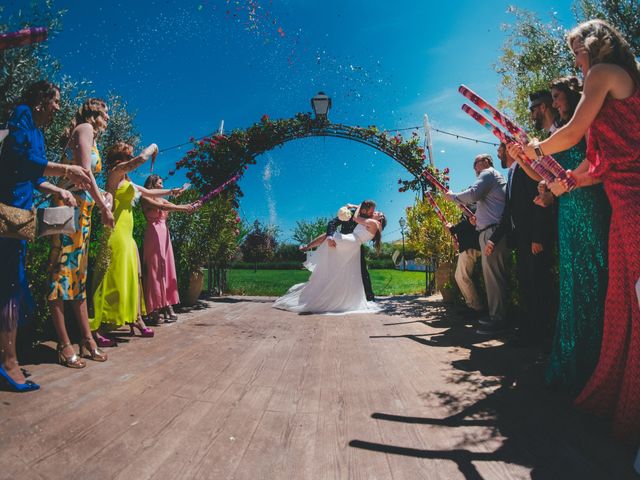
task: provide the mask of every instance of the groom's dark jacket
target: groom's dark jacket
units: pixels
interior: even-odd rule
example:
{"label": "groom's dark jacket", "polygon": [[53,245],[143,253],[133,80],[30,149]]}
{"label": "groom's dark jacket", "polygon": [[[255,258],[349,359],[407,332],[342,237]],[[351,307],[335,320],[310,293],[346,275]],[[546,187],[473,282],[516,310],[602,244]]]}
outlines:
{"label": "groom's dark jacket", "polygon": [[[358,224],[353,220],[341,221],[337,216],[328,223],[326,232],[327,236],[333,236],[339,226],[341,234],[349,234],[353,232]],[[361,245],[361,273],[363,285],[365,291],[366,299],[370,301],[374,300],[374,294],[372,289],[371,282],[365,260],[365,250],[364,245]]]}

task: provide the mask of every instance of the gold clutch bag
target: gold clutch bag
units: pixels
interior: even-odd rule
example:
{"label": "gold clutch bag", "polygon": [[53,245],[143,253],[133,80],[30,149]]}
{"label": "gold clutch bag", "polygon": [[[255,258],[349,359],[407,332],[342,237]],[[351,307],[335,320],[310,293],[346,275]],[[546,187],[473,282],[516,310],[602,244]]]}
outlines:
{"label": "gold clutch bag", "polygon": [[0,203],[0,237],[12,238],[22,240],[33,241],[36,236],[36,216],[34,210],[26,210]]}
{"label": "gold clutch bag", "polygon": [[[0,203],[0,237],[4,237],[29,241],[35,240],[36,232],[40,236],[60,234],[72,234],[78,229],[79,210],[75,208],[66,206],[59,207],[39,208],[36,215],[35,209],[26,210]],[[8,130],[0,130],[0,152],[1,154],[4,140],[9,132]],[[39,204],[49,199],[52,195],[47,195]]]}

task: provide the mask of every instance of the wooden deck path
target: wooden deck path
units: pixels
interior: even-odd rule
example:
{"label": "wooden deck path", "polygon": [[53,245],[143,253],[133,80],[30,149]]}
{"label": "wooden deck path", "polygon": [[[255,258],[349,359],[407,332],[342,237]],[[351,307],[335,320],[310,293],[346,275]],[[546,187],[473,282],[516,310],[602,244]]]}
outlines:
{"label": "wooden deck path", "polygon": [[22,362],[43,388],[39,392],[20,394],[0,391],[0,478],[14,479],[310,479],[617,479],[636,478],[632,471],[633,451],[609,439],[606,424],[574,412],[568,400],[545,389],[541,380],[544,368],[541,352],[504,346],[499,340],[479,343],[470,325],[434,299],[403,297],[384,300],[389,309],[385,314],[340,316],[297,315],[272,309],[270,299],[238,297],[209,302],[207,308],[181,315],[179,323],[157,327],[155,339],[133,338],[108,351],[111,359],[103,364],[91,362],[79,372],[56,365],[54,351],[44,346],[37,358]]}

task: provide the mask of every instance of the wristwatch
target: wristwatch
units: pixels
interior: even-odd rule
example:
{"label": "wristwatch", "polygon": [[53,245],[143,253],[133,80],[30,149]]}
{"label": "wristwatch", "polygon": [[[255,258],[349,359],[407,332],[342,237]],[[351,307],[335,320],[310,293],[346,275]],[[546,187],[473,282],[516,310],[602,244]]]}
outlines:
{"label": "wristwatch", "polygon": [[537,158],[540,158],[544,156],[544,153],[543,153],[539,143],[535,143],[533,146]]}

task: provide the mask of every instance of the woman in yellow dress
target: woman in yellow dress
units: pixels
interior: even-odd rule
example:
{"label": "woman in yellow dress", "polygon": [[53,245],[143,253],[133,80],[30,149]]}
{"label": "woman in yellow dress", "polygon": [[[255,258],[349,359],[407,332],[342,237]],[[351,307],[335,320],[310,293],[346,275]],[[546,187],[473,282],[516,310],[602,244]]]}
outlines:
{"label": "woman in yellow dress", "polygon": [[[133,335],[135,326],[143,337],[153,337],[154,331],[146,326],[142,318],[144,307],[141,297],[141,288],[140,263],[137,245],[133,237],[133,202],[137,192],[146,197],[157,197],[180,194],[183,189],[146,189],[131,182],[127,174],[137,168],[151,158],[155,158],[158,152],[158,145],[152,144],[146,148],[136,157],[132,156],[133,146],[123,142],[118,142],[109,149],[107,156],[107,165],[109,169],[106,190],[113,195],[115,226],[108,238],[106,247],[102,249],[101,255],[107,255],[100,260],[96,273],[96,287],[93,298],[95,315],[91,322],[91,330],[115,328],[128,324]],[[100,265],[106,265],[102,273]]]}
{"label": "woman in yellow dress", "polygon": [[[91,214],[95,204],[100,209],[102,220],[107,227],[113,227],[114,220],[111,210],[111,195],[102,195],[92,175],[101,171],[101,158],[96,145],[97,136],[106,129],[109,118],[106,102],[93,98],[84,102],[79,108],[61,138],[61,143],[64,150],[63,163],[81,166],[91,172],[91,187],[86,190],[75,188],[71,189],[79,210],[78,229],[75,233],[68,235],[62,234],[52,237],[52,246],[50,257],[51,280],[49,286],[49,300],[53,323],[57,333],[59,342],[57,348],[59,361],[62,365],[72,368],[83,368],[86,364],[81,357],[86,356],[95,361],[103,362],[107,360],[107,355],[99,348],[91,334],[86,299],[86,285],[88,261],[88,251],[91,226]],[[82,336],[80,343],[80,356],[77,355],[70,341],[65,324],[64,311],[64,301],[71,301]],[[59,199],[54,205],[64,205]]]}

